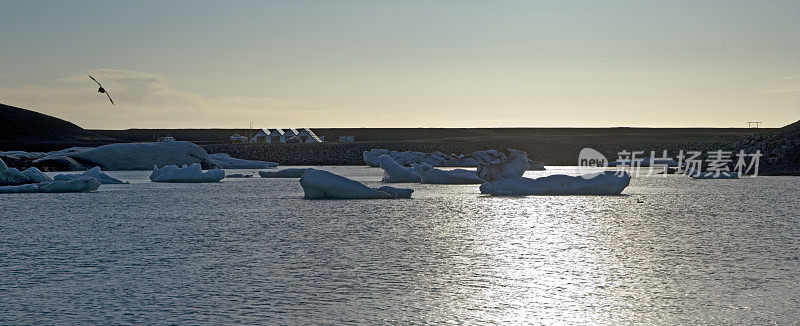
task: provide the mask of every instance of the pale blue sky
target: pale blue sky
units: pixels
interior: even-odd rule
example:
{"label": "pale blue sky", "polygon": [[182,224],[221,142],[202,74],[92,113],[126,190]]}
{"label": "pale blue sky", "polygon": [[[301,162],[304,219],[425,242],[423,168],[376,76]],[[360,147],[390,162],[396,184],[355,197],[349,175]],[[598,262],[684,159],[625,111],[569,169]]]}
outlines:
{"label": "pale blue sky", "polygon": [[[246,127],[252,120],[258,127],[324,127],[631,126],[690,126],[743,127],[748,120],[764,121],[767,126],[781,126],[800,119],[800,1],[230,1],[0,1],[0,102],[60,116],[88,128],[174,127]],[[91,73],[105,84],[118,105],[112,109],[85,74]]]}

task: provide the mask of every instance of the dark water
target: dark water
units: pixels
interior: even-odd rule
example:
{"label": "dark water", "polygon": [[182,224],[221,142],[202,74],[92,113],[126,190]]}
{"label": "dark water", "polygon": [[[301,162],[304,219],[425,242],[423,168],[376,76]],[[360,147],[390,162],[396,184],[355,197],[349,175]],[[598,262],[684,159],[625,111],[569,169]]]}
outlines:
{"label": "dark water", "polygon": [[[202,324],[437,323],[500,324],[521,323],[614,324],[626,323],[659,324],[795,324],[800,318],[800,177],[764,177],[735,180],[690,180],[679,176],[635,178],[623,196],[522,197],[496,198],[479,196],[477,186],[409,185],[416,190],[413,200],[304,201],[297,179],[227,179],[218,184],[159,184],[146,182],[149,172],[110,172],[114,176],[133,181],[132,185],[105,185],[95,194],[21,194],[0,196],[0,324],[39,324],[198,323]],[[380,169],[333,167],[327,169],[378,186]]]}

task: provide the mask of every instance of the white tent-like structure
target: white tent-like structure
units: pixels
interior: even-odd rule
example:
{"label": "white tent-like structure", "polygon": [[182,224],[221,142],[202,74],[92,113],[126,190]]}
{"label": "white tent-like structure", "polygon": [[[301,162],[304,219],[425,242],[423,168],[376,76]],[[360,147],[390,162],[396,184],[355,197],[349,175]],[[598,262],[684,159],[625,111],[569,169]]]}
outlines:
{"label": "white tent-like structure", "polygon": [[265,142],[270,142],[270,131],[262,128],[250,139],[251,144],[252,143]]}
{"label": "white tent-like structure", "polygon": [[297,137],[299,137],[301,143],[322,143],[323,141],[324,140],[319,137],[312,131],[308,128],[302,128],[298,130],[297,131]]}
{"label": "white tent-like structure", "polygon": [[293,129],[295,128],[287,129],[265,129],[261,128],[249,141],[251,143],[284,143],[288,142],[311,143],[322,143],[324,139],[316,135],[310,128]]}
{"label": "white tent-like structure", "polygon": [[286,141],[284,133],[284,131],[280,129],[272,129],[269,134],[268,141],[269,142],[271,143],[284,142]]}

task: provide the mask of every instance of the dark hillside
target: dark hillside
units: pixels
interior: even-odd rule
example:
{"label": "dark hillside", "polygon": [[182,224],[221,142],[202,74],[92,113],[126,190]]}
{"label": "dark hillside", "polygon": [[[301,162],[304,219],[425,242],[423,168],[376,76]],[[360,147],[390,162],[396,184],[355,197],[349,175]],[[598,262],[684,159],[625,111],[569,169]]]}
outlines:
{"label": "dark hillside", "polygon": [[111,141],[112,140],[88,131],[70,122],[51,116],[33,111],[4,104],[0,104],[0,150],[18,150],[55,149],[83,144],[91,144]]}

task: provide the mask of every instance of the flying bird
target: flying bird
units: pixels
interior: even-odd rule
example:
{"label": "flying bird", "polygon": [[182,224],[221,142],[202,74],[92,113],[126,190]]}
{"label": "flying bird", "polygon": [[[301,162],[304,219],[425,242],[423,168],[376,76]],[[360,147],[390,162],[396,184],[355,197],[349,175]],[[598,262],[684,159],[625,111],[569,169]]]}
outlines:
{"label": "flying bird", "polygon": [[90,75],[88,75],[93,81],[97,83],[99,87],[98,90],[99,93],[103,93],[106,94],[112,105],[114,105],[114,103],[110,95],[96,79]]}

